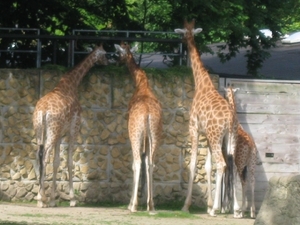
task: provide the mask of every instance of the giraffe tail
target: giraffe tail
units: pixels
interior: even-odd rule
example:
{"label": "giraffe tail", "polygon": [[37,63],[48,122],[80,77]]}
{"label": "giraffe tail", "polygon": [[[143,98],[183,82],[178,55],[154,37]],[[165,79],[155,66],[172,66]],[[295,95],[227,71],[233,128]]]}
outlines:
{"label": "giraffe tail", "polygon": [[41,180],[44,168],[43,160],[44,156],[44,146],[42,143],[41,145],[39,145],[38,153],[39,169],[40,176],[39,178],[41,184]]}
{"label": "giraffe tail", "polygon": [[138,197],[143,197],[146,181],[146,161],[145,163],[147,151],[147,146],[149,146],[149,142],[147,138],[149,133],[149,116],[145,118],[144,125],[144,129],[145,127],[143,134],[143,151],[141,155],[141,172],[140,177],[141,183],[140,196]]}
{"label": "giraffe tail", "polygon": [[227,158],[227,164],[226,168],[225,173],[223,184],[224,184],[223,191],[224,197],[223,195],[222,204],[222,210],[229,211],[233,210],[231,208],[231,207],[233,200],[233,159],[232,155],[228,155]]}
{"label": "giraffe tail", "polygon": [[37,112],[38,122],[36,132],[37,139],[38,149],[36,157],[39,165],[40,181],[41,181],[42,176],[44,169],[44,162],[43,164],[44,156],[44,143],[45,125],[45,116],[42,110]]}
{"label": "giraffe tail", "polygon": [[242,172],[242,176],[241,177],[243,182],[245,182],[247,178],[247,173],[248,171],[247,166],[245,166]]}

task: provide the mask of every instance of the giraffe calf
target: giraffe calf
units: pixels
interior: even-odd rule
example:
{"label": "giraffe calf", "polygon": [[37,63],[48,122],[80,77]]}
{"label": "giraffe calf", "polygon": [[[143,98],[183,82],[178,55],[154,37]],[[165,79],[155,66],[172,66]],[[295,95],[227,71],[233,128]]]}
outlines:
{"label": "giraffe calf", "polygon": [[[241,181],[242,189],[242,212],[241,217],[244,217],[244,212],[246,208],[246,193],[248,184],[247,180],[250,179],[251,193],[251,203],[250,214],[251,218],[255,218],[255,208],[254,197],[255,177],[254,177],[256,161],[257,153],[257,149],[255,143],[253,139],[243,128],[239,123],[238,130],[237,143],[235,155],[234,159],[238,174]],[[239,89],[234,89],[228,86],[225,90],[225,97],[231,106],[236,113],[236,107],[234,93]]]}

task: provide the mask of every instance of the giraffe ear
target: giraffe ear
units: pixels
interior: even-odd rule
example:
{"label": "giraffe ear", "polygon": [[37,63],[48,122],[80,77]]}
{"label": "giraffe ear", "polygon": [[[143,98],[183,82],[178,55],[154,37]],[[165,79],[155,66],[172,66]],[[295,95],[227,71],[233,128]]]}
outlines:
{"label": "giraffe ear", "polygon": [[186,29],[174,29],[175,32],[181,34],[185,34],[186,33]]}
{"label": "giraffe ear", "polygon": [[138,49],[138,45],[136,45],[130,49],[131,54],[132,53],[135,53]]}
{"label": "giraffe ear", "polygon": [[195,28],[197,29],[193,29],[193,33],[194,35],[201,32],[203,29],[201,28]]}
{"label": "giraffe ear", "polygon": [[124,49],[119,45],[118,44],[114,44],[114,46],[116,50],[117,51],[123,53],[124,51]]}
{"label": "giraffe ear", "polygon": [[91,47],[85,47],[86,51],[89,53],[93,51],[93,48]]}
{"label": "giraffe ear", "polygon": [[241,88],[234,88],[232,89],[234,93],[240,89]]}

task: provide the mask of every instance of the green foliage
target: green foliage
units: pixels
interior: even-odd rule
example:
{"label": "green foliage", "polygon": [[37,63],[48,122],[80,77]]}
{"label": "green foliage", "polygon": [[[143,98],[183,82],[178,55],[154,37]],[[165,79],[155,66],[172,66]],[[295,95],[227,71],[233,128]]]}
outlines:
{"label": "green foliage", "polygon": [[[290,0],[282,2],[281,0],[255,0],[251,1],[245,0],[231,0],[227,1],[219,0],[212,1],[194,0],[105,0],[91,0],[87,1],[77,0],[68,0],[64,1],[56,0],[49,1],[20,0],[0,1],[0,27],[13,27],[17,24],[24,28],[40,28],[43,34],[49,34],[64,35],[71,34],[73,29],[98,29],[149,31],[172,31],[176,28],[182,28],[183,19],[196,19],[196,25],[203,28],[203,32],[195,37],[200,52],[212,52],[207,44],[223,42],[217,53],[222,62],[228,61],[238,53],[240,48],[249,47],[250,49],[245,56],[247,57],[247,68],[249,74],[257,75],[263,63],[268,57],[268,49],[275,46],[280,37],[280,33],[289,33],[300,29],[300,12],[300,0]],[[179,45],[168,43],[141,43],[140,52],[146,52],[152,51],[171,52]],[[268,27],[273,33],[273,38],[265,38],[258,30]],[[43,46],[44,52],[52,45],[51,41],[44,41]],[[173,38],[172,34],[158,34],[154,37],[165,38]],[[69,42],[60,42],[58,48],[67,49]],[[133,34],[137,37],[150,37],[146,32],[142,34]],[[1,40],[0,49],[6,49],[7,43]],[[67,58],[65,53],[57,60],[61,62]],[[173,64],[176,65],[176,57]],[[51,53],[52,48],[47,50]]]}

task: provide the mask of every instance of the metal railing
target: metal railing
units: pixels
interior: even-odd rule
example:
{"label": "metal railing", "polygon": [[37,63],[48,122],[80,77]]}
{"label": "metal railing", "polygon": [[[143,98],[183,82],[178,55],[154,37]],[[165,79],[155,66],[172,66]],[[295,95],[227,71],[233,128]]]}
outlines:
{"label": "metal railing", "polygon": [[[3,51],[3,53],[9,53],[13,55],[13,54],[18,53],[36,53],[36,66],[38,69],[41,65],[41,43],[39,38],[40,34],[40,29],[30,28],[0,28],[0,30],[7,31],[7,35],[8,34],[12,32],[16,32],[20,33],[16,36],[20,36],[20,38],[25,37],[26,37],[28,32],[34,32],[34,38],[33,36],[30,38],[28,39],[32,39],[36,40],[36,50],[29,49],[25,50],[16,49],[12,48],[15,46],[8,46],[8,48],[6,49],[0,49],[0,55]],[[12,44],[16,44],[12,38]],[[3,34],[1,32],[0,37],[1,39],[3,35]],[[19,34],[21,33],[23,33],[23,34]]]}
{"label": "metal railing", "polygon": [[[83,30],[75,29],[72,31],[72,35],[59,36],[55,35],[40,35],[40,29],[20,28],[0,28],[0,31],[3,30],[8,32],[0,32],[0,43],[3,39],[7,39],[11,40],[11,44],[15,40],[36,40],[36,50],[28,49],[21,50],[15,49],[8,49],[6,45],[6,49],[0,49],[0,53],[36,53],[36,66],[37,68],[41,67],[42,45],[42,40],[53,41],[53,49],[56,48],[56,41],[62,40],[69,42],[68,47],[68,53],[67,57],[68,62],[68,66],[74,66],[75,62],[75,54],[88,54],[88,51],[77,51],[75,48],[75,43],[79,41],[83,41],[118,42],[122,41],[133,42],[137,42],[141,43],[148,42],[167,43],[178,44],[178,52],[151,53],[154,54],[168,56],[179,56],[180,66],[182,63],[182,41],[178,34],[174,32],[152,31],[142,31],[108,30]],[[54,50],[53,60],[51,59],[52,63],[56,64],[56,54]],[[150,53],[140,51],[139,55],[145,55]],[[162,38],[163,35],[172,36],[172,38]],[[33,30],[36,34],[31,34]],[[113,52],[107,52],[110,53],[115,53]]]}
{"label": "metal railing", "polygon": [[[170,39],[154,38],[150,36],[153,35],[171,35],[178,36],[178,33],[173,32],[161,31],[140,31],[120,30],[88,30],[74,29],[72,32],[73,35],[76,36],[83,34],[90,33],[95,34],[92,36],[105,35],[104,37],[109,37],[107,35],[111,34],[114,40],[117,36],[120,41],[124,41],[147,42],[163,42],[172,41],[178,42],[179,45],[177,50],[176,51],[175,49],[173,53],[152,53],[153,55],[176,56],[181,56],[182,50],[182,43],[181,39]],[[71,66],[74,66],[75,62],[74,60],[76,54],[88,54],[88,52],[84,51],[76,51],[75,48],[75,41],[77,40],[72,40],[72,53]],[[150,53],[146,53],[142,51],[138,54],[142,56],[144,55],[148,55]],[[180,57],[179,60],[179,64],[182,65],[182,57]],[[135,35],[139,36],[141,37],[130,38]],[[115,52],[108,52],[108,54],[112,54]],[[87,35],[83,36],[87,37]]]}

